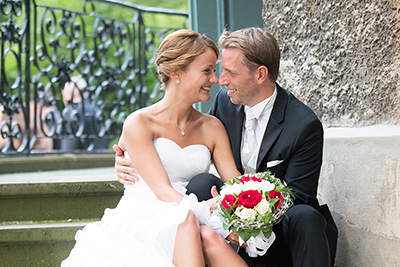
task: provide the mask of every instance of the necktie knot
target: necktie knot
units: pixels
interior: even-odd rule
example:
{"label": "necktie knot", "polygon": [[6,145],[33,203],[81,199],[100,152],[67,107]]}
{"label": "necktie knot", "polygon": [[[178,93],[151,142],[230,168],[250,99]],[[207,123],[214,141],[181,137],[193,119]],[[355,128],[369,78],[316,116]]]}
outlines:
{"label": "necktie knot", "polygon": [[252,111],[250,110],[252,109],[247,109],[246,112],[246,124],[245,122],[246,132],[247,130],[254,131],[256,120],[256,119]]}

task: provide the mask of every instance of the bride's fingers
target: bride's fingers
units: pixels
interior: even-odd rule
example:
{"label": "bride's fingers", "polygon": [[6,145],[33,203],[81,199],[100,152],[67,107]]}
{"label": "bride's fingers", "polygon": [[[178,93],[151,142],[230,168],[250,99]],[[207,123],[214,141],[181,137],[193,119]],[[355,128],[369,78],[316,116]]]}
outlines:
{"label": "bride's fingers", "polygon": [[211,189],[211,194],[213,198],[218,197],[219,197],[219,194],[216,188],[216,186],[213,186]]}

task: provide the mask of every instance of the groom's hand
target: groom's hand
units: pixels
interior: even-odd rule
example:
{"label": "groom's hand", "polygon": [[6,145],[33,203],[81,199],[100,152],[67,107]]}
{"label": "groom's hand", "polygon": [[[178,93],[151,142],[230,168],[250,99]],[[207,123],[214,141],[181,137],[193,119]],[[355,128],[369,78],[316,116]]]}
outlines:
{"label": "groom's hand", "polygon": [[226,239],[232,243],[238,246],[239,246],[239,236],[237,232],[233,233],[233,232],[227,236]]}
{"label": "groom's hand", "polygon": [[[231,242],[231,243],[236,245],[239,246],[240,246],[239,241],[239,236],[238,232],[233,233],[233,232],[227,236],[226,239]],[[246,248],[247,247],[247,243],[245,241],[242,245],[243,248]]]}
{"label": "groom's hand", "polygon": [[139,180],[135,174],[137,173],[136,169],[133,166],[131,160],[128,159],[124,157],[124,151],[117,145],[113,145],[113,149],[116,153],[115,158],[115,166],[117,177],[120,183],[125,184],[133,184]]}

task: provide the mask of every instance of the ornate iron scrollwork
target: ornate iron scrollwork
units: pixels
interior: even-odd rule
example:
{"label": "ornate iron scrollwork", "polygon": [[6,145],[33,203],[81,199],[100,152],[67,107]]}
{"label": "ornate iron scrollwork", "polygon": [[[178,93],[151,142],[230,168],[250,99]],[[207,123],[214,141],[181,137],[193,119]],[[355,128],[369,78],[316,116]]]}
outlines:
{"label": "ornate iron scrollwork", "polygon": [[[32,0],[0,0],[1,43],[0,114],[0,155],[25,154],[35,153],[86,152],[107,150],[108,146],[107,142],[119,136],[124,119],[130,112],[155,102],[161,97],[154,61],[156,56],[156,48],[165,35],[175,29],[186,27],[187,12],[143,7],[133,4],[104,0],[83,0],[83,11],[67,10],[62,8],[38,5]],[[146,24],[144,17],[147,13],[181,18],[181,24],[165,28],[155,25]],[[108,5],[107,11],[113,8],[130,8],[133,17],[125,19],[109,17],[109,12],[102,12],[99,4]]]}

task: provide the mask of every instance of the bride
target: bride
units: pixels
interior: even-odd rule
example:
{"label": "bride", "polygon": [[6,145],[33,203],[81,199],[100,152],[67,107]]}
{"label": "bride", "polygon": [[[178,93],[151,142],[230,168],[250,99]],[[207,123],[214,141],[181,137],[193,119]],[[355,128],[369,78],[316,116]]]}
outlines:
{"label": "bride", "polygon": [[219,54],[218,48],[210,39],[191,30],[179,30],[166,37],[160,46],[156,62],[160,79],[165,90],[165,98],[155,104],[130,114],[125,121],[119,144],[131,159],[139,175],[135,185],[125,185],[124,195],[115,209],[107,209],[101,221],[89,224],[76,234],[76,243],[68,258],[62,262],[61,267],[78,266],[194,266],[247,266],[237,253],[215,232],[207,224],[210,217],[211,208],[215,208],[215,201],[198,202],[194,194],[185,195],[185,187],[193,176],[209,171],[211,158],[224,181],[241,174],[236,170],[228,137],[224,127],[218,119],[200,112],[193,108],[192,104],[210,99],[209,90],[218,80],[214,71]]}

